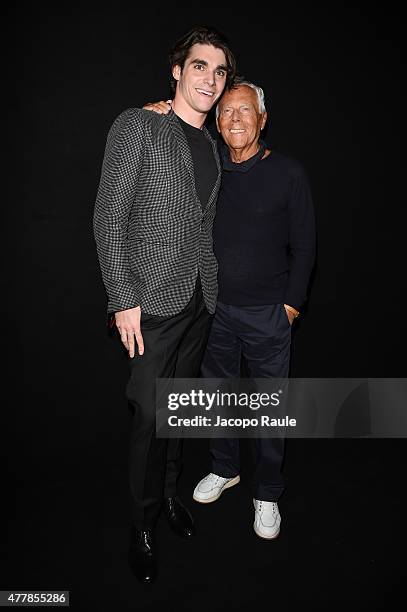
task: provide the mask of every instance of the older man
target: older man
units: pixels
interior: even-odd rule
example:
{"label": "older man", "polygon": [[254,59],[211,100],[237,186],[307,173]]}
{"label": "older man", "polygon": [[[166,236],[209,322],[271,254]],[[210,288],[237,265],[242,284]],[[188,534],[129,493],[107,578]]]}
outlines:
{"label": "older man", "polygon": [[[292,323],[299,314],[306,297],[307,288],[315,256],[315,222],[309,185],[302,166],[296,161],[269,149],[259,137],[267,121],[263,90],[249,81],[241,81],[223,95],[217,107],[217,127],[225,143],[222,150],[223,175],[214,227],[214,251],[219,265],[218,278],[219,290],[216,310],[201,370],[205,378],[239,378],[243,358],[249,375],[254,378],[288,377]],[[253,500],[255,509],[254,530],[260,538],[273,539],[279,535],[281,519],[277,503],[285,487],[281,472],[285,442],[280,437],[251,440],[255,458],[255,471],[253,481]],[[194,491],[193,497],[197,502],[208,503],[218,500],[224,490],[240,482],[239,439],[211,440],[212,472],[200,481]],[[163,112],[167,105],[161,104]]]}

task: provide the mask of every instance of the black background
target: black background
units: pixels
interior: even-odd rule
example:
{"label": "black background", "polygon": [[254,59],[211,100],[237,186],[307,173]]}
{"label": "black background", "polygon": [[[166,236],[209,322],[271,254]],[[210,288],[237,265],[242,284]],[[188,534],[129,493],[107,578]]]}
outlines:
{"label": "black background", "polygon": [[0,586],[4,589],[71,589],[72,609],[123,610],[140,609],[250,609],[265,596],[269,605],[295,604],[325,608],[346,605],[352,609],[384,609],[402,573],[398,554],[402,525],[403,440],[289,440],[286,464],[287,491],[281,501],[282,532],[278,542],[257,541],[251,527],[250,462],[244,447],[243,483],[211,507],[201,507],[189,500],[193,487],[210,468],[205,441],[186,441],[181,494],[194,510],[200,532],[194,544],[179,543],[161,521],[158,528],[161,557],[161,578],[149,593],[136,582],[125,563],[129,518],[126,472],[129,413],[123,392],[127,377],[126,357],[116,339],[108,336],[105,325],[106,303],[92,233],[92,216],[107,132],[114,118],[124,109],[169,96],[167,54],[174,41],[194,25],[212,24],[227,35],[243,75],[264,88],[269,117],[266,141],[274,148],[303,162],[311,182],[318,227],[318,257],[307,310],[294,334],[292,375],[303,377],[394,377],[406,375],[400,342],[405,328],[403,292],[404,279],[403,172],[401,157],[401,17],[390,3],[381,11],[337,3],[314,9],[309,3],[195,4],[187,8],[175,4],[138,6],[134,3],[86,6],[23,4],[3,15],[10,40],[7,66],[14,82],[8,119],[11,149],[19,157],[5,209],[4,338],[10,339],[5,370],[12,388],[3,410],[2,461],[7,464],[8,545],[2,550],[5,563]]}

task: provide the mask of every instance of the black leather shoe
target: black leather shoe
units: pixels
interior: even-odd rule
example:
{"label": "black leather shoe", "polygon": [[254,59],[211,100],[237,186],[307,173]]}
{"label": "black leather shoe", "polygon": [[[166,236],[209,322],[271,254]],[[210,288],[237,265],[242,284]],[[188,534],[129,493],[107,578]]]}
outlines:
{"label": "black leather shoe", "polygon": [[132,527],[131,539],[129,553],[129,564],[136,577],[143,583],[147,584],[153,582],[157,575],[157,552],[152,530],[138,530]]}
{"label": "black leather shoe", "polygon": [[186,508],[178,497],[170,497],[164,499],[163,508],[165,514],[169,522],[171,529],[178,535],[184,538],[188,539],[195,535],[195,529],[193,519],[188,509]]}

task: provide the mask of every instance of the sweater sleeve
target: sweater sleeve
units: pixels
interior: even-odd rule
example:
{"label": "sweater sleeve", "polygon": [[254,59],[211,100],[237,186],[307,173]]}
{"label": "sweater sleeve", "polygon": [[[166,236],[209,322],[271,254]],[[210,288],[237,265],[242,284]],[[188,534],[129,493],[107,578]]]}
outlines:
{"label": "sweater sleeve", "polygon": [[145,144],[145,128],[141,120],[138,109],[128,109],[116,118],[108,134],[101,174],[94,212],[93,225],[98,257],[104,284],[108,298],[108,313],[129,309],[140,305],[140,297],[136,293],[132,279],[127,248],[127,228],[129,216],[135,199],[136,187],[143,160]]}
{"label": "sweater sleeve", "polygon": [[316,244],[315,219],[313,205],[309,183],[304,169],[298,163],[293,171],[291,189],[288,205],[289,215],[289,276],[285,298],[285,303],[299,310],[306,299],[308,285],[315,258]]}

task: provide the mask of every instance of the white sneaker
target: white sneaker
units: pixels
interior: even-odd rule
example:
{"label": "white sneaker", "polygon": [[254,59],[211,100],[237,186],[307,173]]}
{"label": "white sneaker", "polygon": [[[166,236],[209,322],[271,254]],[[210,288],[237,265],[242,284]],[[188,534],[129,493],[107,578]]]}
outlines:
{"label": "white sneaker", "polygon": [[281,519],[277,503],[253,499],[255,511],[254,530],[259,537],[266,539],[273,539],[279,536]]}
{"label": "white sneaker", "polygon": [[224,490],[233,486],[240,482],[240,476],[238,475],[233,478],[225,478],[212,473],[210,473],[199,482],[194,491],[193,496],[194,500],[201,503],[210,503],[216,501],[221,495]]}

